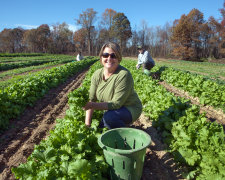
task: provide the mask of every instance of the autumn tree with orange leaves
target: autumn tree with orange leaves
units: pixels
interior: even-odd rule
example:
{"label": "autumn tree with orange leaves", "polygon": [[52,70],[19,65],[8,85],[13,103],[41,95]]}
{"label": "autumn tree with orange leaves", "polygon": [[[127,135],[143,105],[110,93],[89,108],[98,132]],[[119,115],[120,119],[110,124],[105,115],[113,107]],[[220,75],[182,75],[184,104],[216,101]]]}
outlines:
{"label": "autumn tree with orange leaves", "polygon": [[172,52],[175,56],[179,57],[184,60],[199,59],[199,54],[201,47],[201,34],[200,29],[204,22],[203,18],[203,14],[198,10],[197,9],[193,9],[186,17],[186,15],[182,15],[179,21],[176,21],[173,28],[172,29],[172,34],[170,39],[173,47],[173,52]]}

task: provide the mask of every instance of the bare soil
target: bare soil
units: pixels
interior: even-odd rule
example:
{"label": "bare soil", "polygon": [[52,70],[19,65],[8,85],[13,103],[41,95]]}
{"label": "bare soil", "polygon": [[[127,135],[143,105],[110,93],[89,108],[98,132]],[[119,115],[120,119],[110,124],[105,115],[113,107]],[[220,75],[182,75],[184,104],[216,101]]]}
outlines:
{"label": "bare soil", "polygon": [[[68,101],[67,95],[81,85],[88,69],[73,76],[64,83],[58,87],[49,91],[50,92],[41,99],[32,107],[28,107],[22,115],[17,119],[10,121],[11,127],[6,131],[0,135],[0,180],[15,180],[14,176],[11,172],[11,168],[17,166],[21,163],[25,163],[27,158],[33,151],[35,144],[39,144],[41,140],[46,138],[48,136],[49,132],[55,125],[55,120],[59,118],[63,118],[68,107],[67,101]],[[166,150],[166,145],[162,143],[160,136],[152,125],[149,119],[142,114],[140,118],[130,126],[136,128],[141,129],[148,133],[151,137],[152,141],[151,145],[147,148],[145,161],[143,171],[142,180],[178,180],[183,179],[181,172],[185,170],[185,168],[181,168],[177,166],[172,157]],[[186,94],[162,82],[162,84],[169,90],[180,96]],[[208,115],[213,118],[219,118],[214,116]]]}

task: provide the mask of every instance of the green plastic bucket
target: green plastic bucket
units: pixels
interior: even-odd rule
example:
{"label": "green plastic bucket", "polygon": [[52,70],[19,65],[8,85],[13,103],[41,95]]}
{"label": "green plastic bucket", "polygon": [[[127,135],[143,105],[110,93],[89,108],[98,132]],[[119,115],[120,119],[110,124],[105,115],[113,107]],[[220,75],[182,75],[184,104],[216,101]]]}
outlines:
{"label": "green plastic bucket", "polygon": [[150,145],[151,141],[151,137],[146,133],[144,131],[133,128],[117,128],[115,129],[109,130],[104,133],[98,138],[98,142],[99,146],[103,149],[104,156],[106,161],[110,167],[110,175],[112,180],[140,180],[142,175],[144,161],[146,152],[146,148]]}

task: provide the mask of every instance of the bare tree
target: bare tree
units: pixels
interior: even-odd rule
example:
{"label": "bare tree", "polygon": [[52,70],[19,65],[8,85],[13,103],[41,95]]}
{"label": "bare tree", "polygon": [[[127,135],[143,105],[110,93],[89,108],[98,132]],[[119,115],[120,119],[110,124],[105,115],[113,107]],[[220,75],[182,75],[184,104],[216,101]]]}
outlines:
{"label": "bare tree", "polygon": [[73,39],[76,49],[79,51],[85,52],[86,46],[87,43],[85,42],[87,41],[86,38],[86,32],[85,32],[86,30],[82,28],[80,29],[75,32],[74,33]]}
{"label": "bare tree", "polygon": [[2,52],[9,52],[13,53],[18,52],[22,52],[23,48],[22,41],[23,35],[25,31],[21,28],[16,28],[12,29],[4,29],[0,34],[0,48]]}
{"label": "bare tree", "polygon": [[146,45],[146,39],[148,26],[146,21],[144,20],[142,20],[141,23],[140,28],[141,26],[140,35],[140,42],[142,46]]}
{"label": "bare tree", "polygon": [[29,29],[31,30],[26,30],[24,34],[23,39],[22,41],[24,46],[25,46],[25,51],[28,52],[37,52],[37,48],[36,33],[36,29]]}
{"label": "bare tree", "polygon": [[85,11],[83,11],[83,13],[79,15],[79,19],[75,19],[77,24],[82,26],[86,31],[87,38],[88,42],[88,52],[90,56],[91,52],[91,33],[93,30],[97,12],[92,9],[94,8],[89,8]]}
{"label": "bare tree", "polygon": [[50,29],[48,25],[46,24],[44,24],[40,26],[36,29],[36,38],[38,50],[39,52],[43,52],[46,53],[48,49],[48,45],[50,36]]}
{"label": "bare tree", "polygon": [[102,15],[102,19],[101,23],[106,30],[108,31],[108,38],[105,40],[110,40],[108,41],[112,40],[113,32],[112,34],[112,29],[113,17],[118,13],[114,10],[112,9],[108,9],[107,7]]}
{"label": "bare tree", "polygon": [[73,33],[69,28],[68,24],[66,24],[65,22],[61,24],[58,23],[54,25],[53,26],[53,30],[51,34],[51,36],[53,43],[53,47],[54,45],[53,51],[57,53],[65,53],[69,52],[74,51],[73,45],[74,47],[73,40]]}

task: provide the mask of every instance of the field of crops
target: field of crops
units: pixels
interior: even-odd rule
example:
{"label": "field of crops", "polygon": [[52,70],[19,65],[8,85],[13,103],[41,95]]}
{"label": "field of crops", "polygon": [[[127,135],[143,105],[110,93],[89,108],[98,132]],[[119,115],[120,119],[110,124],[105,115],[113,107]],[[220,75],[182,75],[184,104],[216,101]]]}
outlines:
{"label": "field of crops", "polygon": [[[87,101],[91,77],[94,71],[102,66],[96,57],[86,57],[83,61],[75,62],[73,56],[55,55],[38,56],[29,57],[0,57],[1,66],[0,73],[0,100],[0,140],[1,146],[0,165],[1,179],[108,179],[108,166],[105,161],[101,148],[97,145],[97,139],[102,132],[97,128],[102,115],[102,111],[95,111],[94,118],[91,128],[87,128],[84,124],[85,114],[81,106]],[[144,108],[141,118],[131,126],[141,129],[151,134],[153,142],[146,152],[146,160],[143,171],[143,179],[225,179],[225,136],[224,132],[225,118],[225,84],[222,78],[217,78],[213,75],[206,72],[196,73],[183,69],[158,61],[152,71],[153,76],[147,76],[135,68],[136,61],[126,59],[120,63],[129,70],[133,76],[136,90],[142,102]],[[188,62],[190,67],[194,67],[194,63]],[[222,70],[225,65],[210,65],[219,66]],[[171,158],[169,163],[165,158]]]}
{"label": "field of crops", "polygon": [[162,66],[172,67],[183,71],[188,71],[192,73],[197,74],[203,75],[211,79],[216,79],[220,80],[225,81],[225,60],[221,60],[223,63],[197,62],[184,61],[176,60],[172,60],[158,59],[157,64],[157,65]]}

